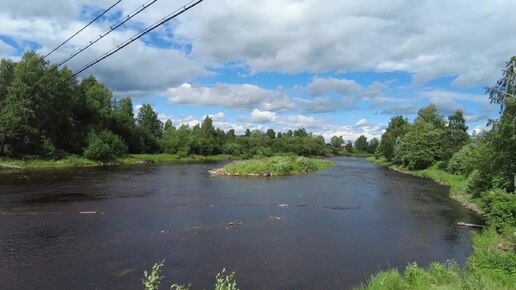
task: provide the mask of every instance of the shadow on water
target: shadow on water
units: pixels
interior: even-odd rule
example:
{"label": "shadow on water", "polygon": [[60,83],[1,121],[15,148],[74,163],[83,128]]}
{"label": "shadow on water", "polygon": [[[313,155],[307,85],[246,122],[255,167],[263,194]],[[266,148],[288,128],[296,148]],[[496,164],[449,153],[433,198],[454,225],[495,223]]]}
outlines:
{"label": "shadow on water", "polygon": [[48,171],[1,173],[0,181],[0,278],[7,289],[55,289],[139,289],[143,271],[161,258],[166,260],[164,284],[192,282],[193,289],[210,288],[213,284],[213,276],[224,267],[237,271],[237,280],[242,289],[346,289],[358,284],[380,269],[403,267],[409,262],[415,261],[422,265],[451,258],[463,264],[471,251],[470,230],[456,226],[457,221],[480,223],[481,219],[448,197],[446,187],[431,181],[413,177],[384,169],[355,158],[335,158],[335,167],[308,175],[266,178],[212,177],[207,173],[214,164],[154,165]]}

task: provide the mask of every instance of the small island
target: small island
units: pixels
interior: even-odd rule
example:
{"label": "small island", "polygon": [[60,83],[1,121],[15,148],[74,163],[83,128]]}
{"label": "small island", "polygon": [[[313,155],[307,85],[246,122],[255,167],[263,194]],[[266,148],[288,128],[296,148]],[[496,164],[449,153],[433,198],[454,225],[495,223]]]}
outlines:
{"label": "small island", "polygon": [[265,177],[279,175],[290,175],[308,173],[328,168],[334,166],[333,162],[329,160],[303,157],[297,156],[275,156],[273,157],[256,159],[237,161],[228,164],[221,168],[217,168],[209,171],[210,174],[217,175],[246,176],[263,176]]}

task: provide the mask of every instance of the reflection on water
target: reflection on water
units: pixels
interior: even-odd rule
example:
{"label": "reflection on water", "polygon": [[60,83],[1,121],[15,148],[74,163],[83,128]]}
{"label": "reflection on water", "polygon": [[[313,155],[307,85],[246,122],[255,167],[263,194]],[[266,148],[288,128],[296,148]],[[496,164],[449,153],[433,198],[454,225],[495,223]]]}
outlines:
{"label": "reflection on water", "polygon": [[242,289],[346,289],[366,279],[372,274],[389,266],[404,268],[408,262],[415,261],[420,264],[451,259],[463,263],[471,251],[469,230],[456,226],[457,221],[480,223],[480,219],[447,197],[447,188],[430,181],[392,172],[355,158],[337,158],[336,167],[309,175],[265,178],[211,177],[206,172],[215,165],[206,164],[186,165],[159,165],[28,172],[0,172],[0,280],[7,289],[140,289],[143,270],[162,259],[166,260],[164,284],[192,282],[192,289],[210,288],[214,282],[214,275],[224,267],[237,272],[238,282]]}

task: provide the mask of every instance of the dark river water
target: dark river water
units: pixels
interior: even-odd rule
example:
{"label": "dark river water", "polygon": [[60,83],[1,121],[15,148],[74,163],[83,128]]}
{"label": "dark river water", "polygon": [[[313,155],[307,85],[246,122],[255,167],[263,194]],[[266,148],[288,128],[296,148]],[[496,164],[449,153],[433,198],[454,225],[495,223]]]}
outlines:
{"label": "dark river water", "polygon": [[[379,270],[397,267],[402,269],[411,261],[426,265],[433,261],[455,260],[463,264],[471,251],[470,230],[455,225],[459,221],[479,223],[480,219],[447,196],[447,188],[431,181],[394,172],[355,158],[335,158],[336,167],[308,175],[266,178],[226,177],[209,177],[208,170],[218,166],[213,164],[169,165],[141,165],[137,166],[46,171],[16,172],[0,171],[0,289],[142,289],[143,270],[165,258],[163,289],[168,289],[173,282],[192,283],[192,289],[213,289],[215,274],[225,268],[235,272],[240,289],[348,289],[358,285]],[[227,223],[241,221],[232,227]],[[97,214],[83,214],[86,210]]]}

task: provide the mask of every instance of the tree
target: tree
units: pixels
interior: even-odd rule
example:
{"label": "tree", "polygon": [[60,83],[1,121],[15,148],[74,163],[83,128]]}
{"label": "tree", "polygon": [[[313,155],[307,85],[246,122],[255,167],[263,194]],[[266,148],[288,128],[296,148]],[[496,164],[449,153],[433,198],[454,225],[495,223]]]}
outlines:
{"label": "tree", "polygon": [[0,109],[2,106],[3,101],[7,98],[8,93],[8,89],[10,86],[14,78],[14,69],[16,65],[17,64],[12,61],[3,59],[0,62]]}
{"label": "tree", "polygon": [[479,176],[484,183],[488,187],[502,188],[510,191],[514,191],[514,185],[512,181],[512,174],[516,172],[516,73],[516,56],[512,56],[502,73],[502,77],[494,87],[485,88],[492,103],[500,105],[500,111],[501,115],[499,119],[490,121],[489,124],[492,125],[492,130],[486,133],[482,141],[486,144],[489,150],[480,154],[482,158],[478,168]]}
{"label": "tree", "polygon": [[467,132],[468,127],[466,125],[465,120],[463,114],[461,110],[457,110],[457,111],[448,117],[448,123],[446,127],[446,133],[444,142],[446,145],[441,155],[442,167],[446,168],[448,166],[448,162],[456,152],[457,152],[465,145],[469,142],[470,138]]}
{"label": "tree", "polygon": [[348,140],[347,144],[345,146],[346,151],[351,153],[352,151],[353,153],[353,146],[351,142],[351,141]]}
{"label": "tree", "polygon": [[168,118],[164,125],[163,131],[165,132],[176,129],[174,128],[171,120],[169,119]]}
{"label": "tree", "polygon": [[429,123],[426,122],[422,119],[416,119],[413,126],[406,135],[397,139],[395,146],[395,156],[394,161],[406,166],[410,169],[424,169],[430,166],[439,159],[442,149],[442,130]]}
{"label": "tree", "polygon": [[267,135],[269,139],[274,139],[276,136],[276,134],[274,130],[272,129],[268,129],[266,133],[266,135]]}
{"label": "tree", "polygon": [[332,147],[338,149],[344,144],[344,141],[342,136],[333,136],[330,141],[331,148]]}
{"label": "tree", "polygon": [[202,137],[206,139],[208,139],[214,137],[215,133],[215,130],[213,125],[213,121],[211,117],[207,116],[206,116],[203,121],[201,125]]}
{"label": "tree", "polygon": [[421,108],[418,112],[418,116],[415,120],[421,120],[433,125],[437,128],[441,129],[445,129],[445,121],[443,117],[443,116],[438,113],[437,108],[435,104],[431,103],[427,107]]}
{"label": "tree", "polygon": [[161,137],[163,124],[158,118],[157,114],[150,105],[144,103],[140,109],[136,120],[139,127],[149,134],[153,137],[157,139]]}
{"label": "tree", "polygon": [[361,151],[363,152],[367,151],[368,146],[367,137],[365,137],[364,135],[360,135],[355,142],[355,148],[357,151]]}
{"label": "tree", "polygon": [[379,145],[379,142],[377,138],[372,138],[367,148],[367,152],[370,153],[375,153],[376,150]]}
{"label": "tree", "polygon": [[456,151],[460,150],[463,146],[469,142],[469,135],[467,132],[468,128],[465,122],[465,119],[461,110],[457,110],[457,111],[448,117],[448,124],[446,128],[448,144]]}
{"label": "tree", "polygon": [[393,117],[389,123],[385,133],[382,135],[380,144],[378,148],[380,154],[385,158],[390,161],[391,161],[394,156],[394,149],[395,143],[397,138],[405,135],[409,131],[410,127],[410,124],[402,115]]}

